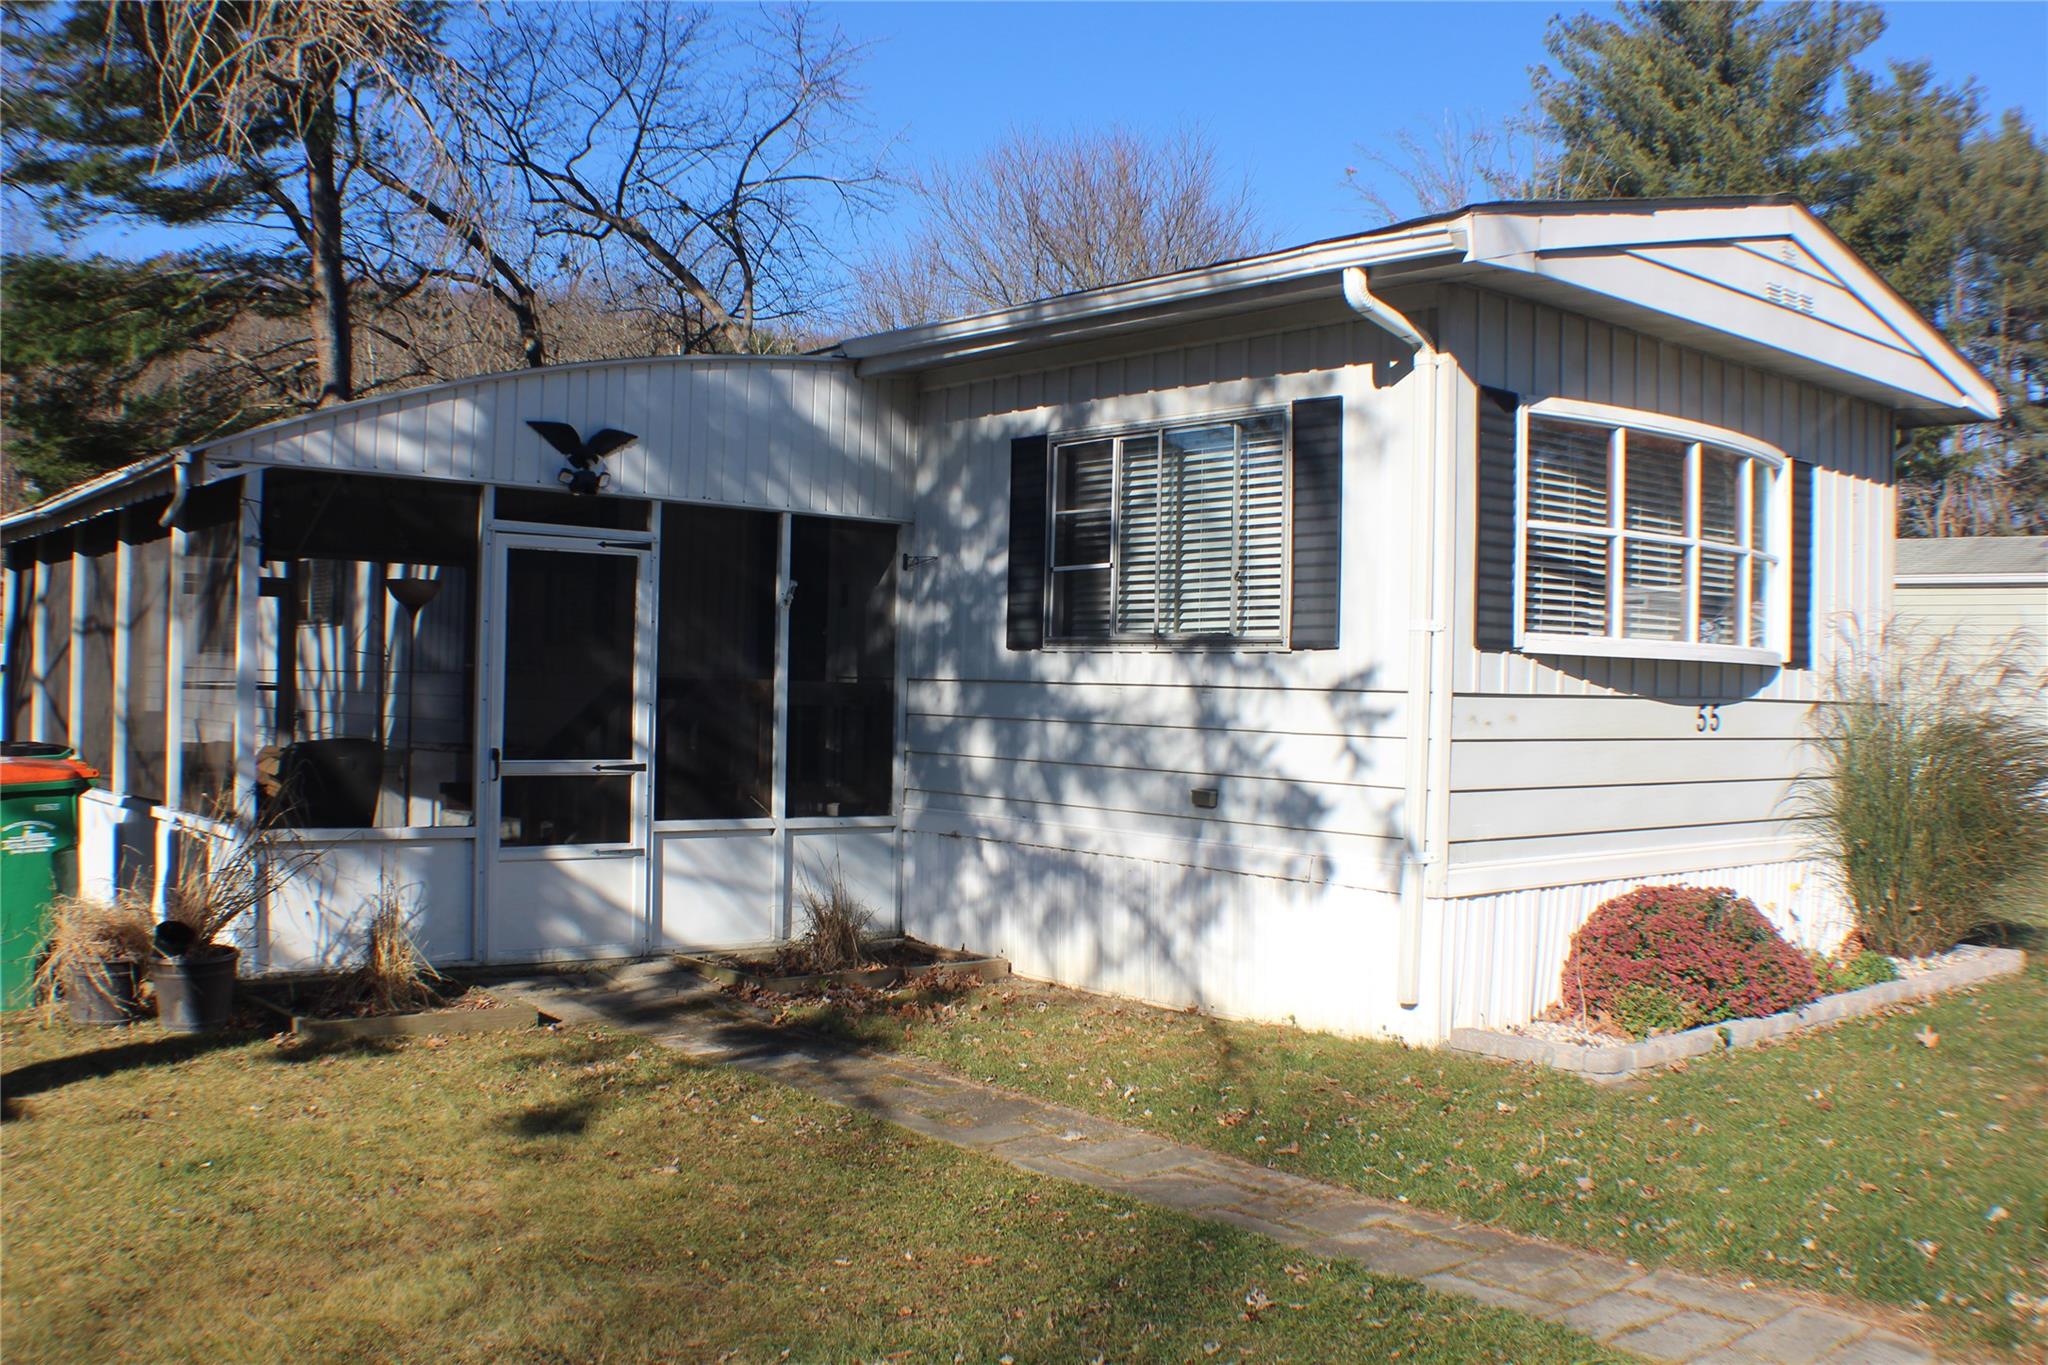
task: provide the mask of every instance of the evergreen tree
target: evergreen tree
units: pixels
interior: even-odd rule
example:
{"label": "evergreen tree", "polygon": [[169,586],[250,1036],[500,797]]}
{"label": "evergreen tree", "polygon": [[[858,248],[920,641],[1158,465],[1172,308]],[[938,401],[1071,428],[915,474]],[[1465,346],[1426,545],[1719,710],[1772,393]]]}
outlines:
{"label": "evergreen tree", "polygon": [[78,259],[39,253],[9,256],[0,270],[0,304],[8,323],[0,335],[0,422],[12,478],[27,483],[29,493],[47,494],[112,467],[278,416],[291,406],[271,383],[248,373],[218,344],[253,317],[293,312],[294,301],[273,299],[251,289],[249,264],[226,256],[195,260],[118,261],[98,256]]}
{"label": "evergreen tree", "polygon": [[1537,100],[1558,144],[1558,161],[1543,178],[1574,198],[1793,193],[1815,202],[1822,187],[1815,152],[1829,144],[1842,120],[1829,104],[1853,59],[1881,33],[1881,18],[1871,6],[1852,4],[1697,3],[1693,0],[1636,0],[1621,5],[1615,20],[1588,14],[1553,19],[1545,43],[1559,70],[1539,66],[1532,74]]}

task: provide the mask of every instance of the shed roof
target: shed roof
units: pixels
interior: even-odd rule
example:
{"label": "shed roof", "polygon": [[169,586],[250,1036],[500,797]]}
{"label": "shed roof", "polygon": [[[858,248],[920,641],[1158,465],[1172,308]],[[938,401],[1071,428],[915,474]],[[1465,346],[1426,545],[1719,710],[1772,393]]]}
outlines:
{"label": "shed roof", "polygon": [[1980,536],[1907,539],[1898,540],[1894,574],[1901,583],[1955,579],[1985,581],[1997,579],[2015,582],[2048,582],[2048,536]]}

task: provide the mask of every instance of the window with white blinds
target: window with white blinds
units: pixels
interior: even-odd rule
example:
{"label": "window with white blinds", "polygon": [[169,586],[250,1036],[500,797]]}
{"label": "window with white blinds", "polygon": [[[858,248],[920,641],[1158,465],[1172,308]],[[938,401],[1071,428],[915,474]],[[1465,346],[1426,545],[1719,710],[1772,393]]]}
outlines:
{"label": "window with white blinds", "polygon": [[1048,638],[1067,641],[1203,639],[1281,640],[1285,626],[1287,470],[1285,417],[1270,413],[1056,443],[1052,450]]}
{"label": "window with white blinds", "polygon": [[1563,400],[1547,400],[1526,410],[1521,445],[1521,542],[1518,631],[1523,647],[1539,651],[1778,662],[1785,656],[1789,626],[1789,576],[1786,572],[1789,486],[1784,453],[1740,434],[1658,415]]}

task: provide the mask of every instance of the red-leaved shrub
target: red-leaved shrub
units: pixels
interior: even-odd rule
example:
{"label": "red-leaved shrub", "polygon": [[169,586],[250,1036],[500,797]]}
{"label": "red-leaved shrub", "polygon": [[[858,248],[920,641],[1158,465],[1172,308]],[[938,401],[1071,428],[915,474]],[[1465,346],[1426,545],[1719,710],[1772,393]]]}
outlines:
{"label": "red-leaved shrub", "polygon": [[1612,1011],[1616,994],[1630,986],[1658,987],[1688,1004],[1700,1024],[1770,1014],[1804,1005],[1820,995],[1819,983],[1806,956],[1785,940],[1751,902],[1728,889],[1672,885],[1644,887],[1604,902],[1575,934],[1562,977],[1563,1006],[1590,1016]]}

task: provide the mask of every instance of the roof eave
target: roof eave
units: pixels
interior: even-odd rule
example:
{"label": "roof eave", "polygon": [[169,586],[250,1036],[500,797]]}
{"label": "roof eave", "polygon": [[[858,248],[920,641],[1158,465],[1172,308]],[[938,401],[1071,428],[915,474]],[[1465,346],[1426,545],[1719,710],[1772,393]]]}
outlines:
{"label": "roof eave", "polygon": [[1431,220],[1391,232],[1340,239],[1210,267],[1100,288],[978,315],[847,339],[836,351],[857,362],[861,377],[879,376],[1193,318],[1245,311],[1327,293],[1345,268],[1442,257],[1462,257],[1467,247],[1464,219]]}
{"label": "roof eave", "polygon": [[102,513],[142,501],[165,490],[160,486],[171,472],[176,454],[161,454],[128,464],[0,519],[0,543],[11,543],[31,536],[63,529]]}

